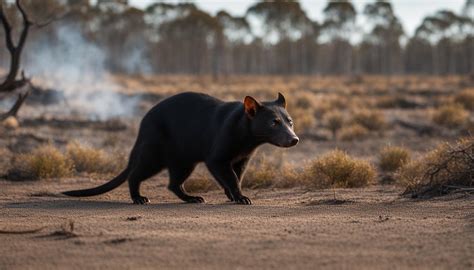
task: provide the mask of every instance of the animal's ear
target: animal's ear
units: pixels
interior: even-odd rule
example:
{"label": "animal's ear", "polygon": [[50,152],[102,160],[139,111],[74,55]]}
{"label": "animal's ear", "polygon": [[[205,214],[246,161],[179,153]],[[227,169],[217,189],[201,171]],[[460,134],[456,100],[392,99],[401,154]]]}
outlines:
{"label": "animal's ear", "polygon": [[262,105],[262,104],[257,101],[257,100],[250,96],[246,96],[244,100],[244,103],[245,111],[250,117],[254,117]]}
{"label": "animal's ear", "polygon": [[277,104],[283,107],[284,108],[286,108],[286,101],[284,96],[282,95],[284,94],[278,93],[278,99],[274,102]]}

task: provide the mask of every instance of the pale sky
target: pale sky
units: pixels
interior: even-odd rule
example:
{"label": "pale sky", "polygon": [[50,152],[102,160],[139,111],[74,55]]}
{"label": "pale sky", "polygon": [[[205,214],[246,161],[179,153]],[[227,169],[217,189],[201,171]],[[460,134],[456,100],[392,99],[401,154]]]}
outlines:
{"label": "pale sky", "polygon": [[[392,0],[395,12],[401,21],[407,34],[411,36],[426,15],[431,14],[441,9],[449,9],[459,13],[467,0]],[[226,0],[222,1],[214,0],[203,0],[191,1],[173,0],[171,1],[161,1],[170,3],[187,2],[193,2],[202,9],[212,14],[214,14],[223,9],[235,16],[243,16],[249,6],[257,2],[253,0],[238,0],[230,1]],[[302,6],[310,18],[319,22],[323,20],[322,12],[328,0],[299,0]],[[130,4],[137,7],[144,8],[157,0],[129,0]],[[361,13],[365,4],[376,1],[374,0],[355,0],[353,2],[358,12]]]}

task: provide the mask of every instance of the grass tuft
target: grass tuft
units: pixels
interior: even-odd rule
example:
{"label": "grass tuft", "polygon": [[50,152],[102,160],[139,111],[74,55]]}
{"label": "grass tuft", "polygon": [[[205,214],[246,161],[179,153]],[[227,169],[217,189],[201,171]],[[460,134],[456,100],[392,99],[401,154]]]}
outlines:
{"label": "grass tuft", "polygon": [[393,172],[397,170],[406,164],[410,161],[410,150],[401,147],[391,146],[387,146],[382,149],[379,154],[379,165],[380,169],[384,172]]}
{"label": "grass tuft", "polygon": [[372,110],[364,109],[366,110],[361,110],[357,111],[353,114],[352,121],[354,123],[362,126],[366,128],[367,130],[372,131],[380,131],[384,130],[387,126],[387,124],[383,115],[380,111],[376,110]]}
{"label": "grass tuft", "polygon": [[438,108],[434,112],[433,117],[433,121],[437,124],[444,127],[449,128],[458,128],[463,126],[468,121],[469,115],[468,111],[465,110],[463,106],[459,104],[454,103],[450,104],[444,105]]}
{"label": "grass tuft", "polygon": [[363,187],[375,181],[376,172],[372,165],[368,161],[353,158],[343,151],[339,150],[334,150],[317,159],[310,162],[304,174],[307,179],[310,186],[317,188],[322,188],[337,187],[346,188]]}
{"label": "grass tuft", "polygon": [[67,177],[72,175],[74,166],[72,161],[58,149],[51,145],[44,145],[27,154],[22,154],[16,158],[8,172],[8,179],[13,180],[32,180]]}
{"label": "grass tuft", "polygon": [[354,124],[347,126],[343,126],[341,130],[340,131],[339,138],[344,141],[348,141],[361,140],[367,137],[369,133],[369,130],[363,126],[358,124]]}
{"label": "grass tuft", "polygon": [[94,148],[89,146],[83,145],[77,142],[72,142],[67,145],[66,150],[67,155],[73,163],[76,171],[78,172],[95,173],[110,173],[115,172],[119,169],[125,167],[121,165],[120,159],[114,159],[103,150]]}
{"label": "grass tuft", "polygon": [[454,101],[459,104],[460,104],[466,109],[472,111],[474,111],[474,88],[468,88],[470,89],[466,89],[460,92],[454,97]]}
{"label": "grass tuft", "polygon": [[334,139],[336,139],[337,135],[337,133],[342,127],[344,123],[344,118],[342,114],[338,111],[332,111],[325,114],[324,119],[325,124],[330,131],[332,132],[333,138]]}

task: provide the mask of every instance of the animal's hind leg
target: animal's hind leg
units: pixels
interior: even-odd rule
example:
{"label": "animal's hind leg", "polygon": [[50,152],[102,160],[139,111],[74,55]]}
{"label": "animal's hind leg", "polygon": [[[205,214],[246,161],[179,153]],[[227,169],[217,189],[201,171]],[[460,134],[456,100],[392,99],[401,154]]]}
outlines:
{"label": "animal's hind leg", "polygon": [[195,167],[195,165],[184,166],[180,165],[181,166],[170,166],[169,168],[170,182],[168,187],[170,191],[171,191],[178,197],[184,201],[190,203],[204,203],[204,198],[197,196],[192,196],[186,193],[183,186],[184,181],[186,180],[193,171]]}
{"label": "animal's hind leg", "polygon": [[158,166],[154,166],[147,164],[137,164],[132,171],[129,176],[129,186],[130,194],[134,204],[145,204],[151,202],[148,198],[140,195],[140,191],[139,190],[141,182],[149,178],[158,173],[162,168]]}

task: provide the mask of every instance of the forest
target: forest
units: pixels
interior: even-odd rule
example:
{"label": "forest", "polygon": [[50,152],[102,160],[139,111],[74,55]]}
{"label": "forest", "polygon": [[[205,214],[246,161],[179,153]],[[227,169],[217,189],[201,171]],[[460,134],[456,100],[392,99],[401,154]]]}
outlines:
{"label": "forest", "polygon": [[[70,0],[64,1],[48,0],[40,1],[26,0],[25,5],[26,9],[34,12],[34,19],[38,21],[53,19],[59,20],[40,29],[32,29],[24,57],[26,62],[35,60],[35,53],[46,46],[54,48],[65,33],[78,33],[105,53],[106,69],[114,73],[125,74],[211,74],[215,76],[233,74],[318,74],[325,75],[380,74],[384,75],[403,74],[469,74],[474,72],[474,0],[467,0],[462,11],[440,10],[425,17],[411,37],[406,33],[393,5],[385,1],[375,1],[366,5],[358,14],[351,1],[329,1],[324,9],[324,16],[316,21],[310,19],[297,1],[258,2],[250,6],[243,17],[234,17],[224,10],[214,15],[199,9],[194,3],[183,3],[173,4],[157,2],[143,10],[130,6],[126,0],[114,1],[100,0],[93,4],[86,0]],[[6,2],[5,12],[15,18],[15,4]],[[6,65],[6,50],[0,50],[1,64]],[[356,23],[358,17],[362,17],[367,25],[361,26]]]}

